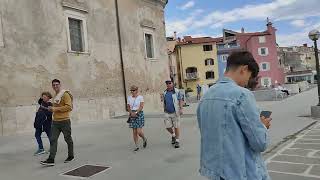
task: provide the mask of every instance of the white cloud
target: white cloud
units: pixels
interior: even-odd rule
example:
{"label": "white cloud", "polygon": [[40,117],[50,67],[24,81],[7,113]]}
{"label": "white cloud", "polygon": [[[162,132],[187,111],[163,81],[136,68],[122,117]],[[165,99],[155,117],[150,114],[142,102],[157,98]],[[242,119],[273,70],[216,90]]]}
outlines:
{"label": "white cloud", "polygon": [[175,31],[179,34],[188,31],[188,30],[192,24],[194,20],[194,17],[190,17],[184,20],[175,21],[171,22],[169,21],[168,20],[166,29],[167,35],[168,36],[172,36]]}
{"label": "white cloud", "polygon": [[188,1],[185,5],[181,6],[180,9],[185,10],[189,9],[195,6],[195,2],[193,1]]}
{"label": "white cloud", "polygon": [[[276,21],[291,20],[302,20],[308,17],[315,17],[320,16],[320,11],[318,10],[319,0],[275,0],[268,3],[251,5],[247,5],[227,11],[214,11],[205,16],[202,16],[203,12],[191,14],[189,17],[181,20],[169,21],[167,23],[172,32],[177,31],[180,33],[190,32],[194,31],[198,31],[206,27],[210,27],[214,29],[222,27],[229,23],[235,22],[243,20],[264,20],[268,17],[272,20]],[[302,21],[300,21],[299,25],[302,25]],[[177,29],[171,29],[176,27],[180,27]],[[295,24],[298,24],[296,21]]]}
{"label": "white cloud", "polygon": [[281,46],[300,46],[305,43],[310,43],[310,40],[308,38],[308,33],[306,32],[296,32],[298,33],[284,34],[277,35],[277,43]]}
{"label": "white cloud", "polygon": [[180,35],[185,32],[188,31],[198,16],[205,11],[202,9],[196,9],[190,13],[190,16],[185,18],[186,19],[180,20],[167,20],[166,25],[166,35],[168,36],[172,36],[175,31]]}
{"label": "white cloud", "polygon": [[305,21],[301,19],[297,20],[293,20],[290,24],[296,27],[305,27],[306,25]]}
{"label": "white cloud", "polygon": [[228,11],[215,11],[211,13],[206,16],[201,20],[195,22],[195,27],[199,28],[207,26],[217,27],[213,24],[220,24],[219,26],[229,23],[244,20],[262,20],[268,17],[276,21],[296,19],[302,19],[308,17],[316,16],[320,15],[320,11],[318,11],[318,0],[310,0],[306,1],[300,0],[276,0],[269,3],[254,5],[248,5],[238,8],[233,9]]}
{"label": "white cloud", "polygon": [[302,31],[294,33],[288,34],[281,34],[277,35],[277,43],[281,46],[295,46],[293,45],[301,46],[302,44],[307,43],[310,45],[312,44],[311,40],[308,38],[308,34],[311,30],[316,29],[320,30],[320,21],[319,23],[315,23],[315,24],[311,26],[307,26],[306,28],[302,29]]}

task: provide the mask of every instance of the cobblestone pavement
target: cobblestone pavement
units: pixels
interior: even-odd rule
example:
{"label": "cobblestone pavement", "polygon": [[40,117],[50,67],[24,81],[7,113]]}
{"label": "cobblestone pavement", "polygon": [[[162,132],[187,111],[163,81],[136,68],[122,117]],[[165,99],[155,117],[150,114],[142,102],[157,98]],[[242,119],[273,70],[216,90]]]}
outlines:
{"label": "cobblestone pavement", "polygon": [[320,123],[318,123],[296,136],[294,140],[286,145],[277,152],[272,156],[267,159],[268,169],[271,176],[273,180],[319,180],[320,178]]}

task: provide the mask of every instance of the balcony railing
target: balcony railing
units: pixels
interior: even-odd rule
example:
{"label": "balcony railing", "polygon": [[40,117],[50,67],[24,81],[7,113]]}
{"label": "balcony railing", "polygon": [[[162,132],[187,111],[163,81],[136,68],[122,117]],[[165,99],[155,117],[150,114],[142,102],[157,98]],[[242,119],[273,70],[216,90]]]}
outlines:
{"label": "balcony railing", "polygon": [[216,48],[220,51],[223,50],[233,50],[238,49],[241,47],[238,45],[231,45],[227,46],[229,45],[221,46],[221,45]]}
{"label": "balcony railing", "polygon": [[198,72],[194,72],[190,73],[186,73],[186,80],[195,80],[199,78]]}

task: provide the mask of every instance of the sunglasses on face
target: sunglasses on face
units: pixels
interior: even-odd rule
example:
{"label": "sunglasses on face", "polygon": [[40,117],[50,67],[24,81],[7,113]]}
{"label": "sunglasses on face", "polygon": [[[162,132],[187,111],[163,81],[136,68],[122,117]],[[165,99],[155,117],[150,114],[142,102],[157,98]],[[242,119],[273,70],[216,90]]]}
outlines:
{"label": "sunglasses on face", "polygon": [[132,92],[137,91],[135,90],[129,90]]}
{"label": "sunglasses on face", "polygon": [[61,84],[52,84],[52,86],[59,86]]}

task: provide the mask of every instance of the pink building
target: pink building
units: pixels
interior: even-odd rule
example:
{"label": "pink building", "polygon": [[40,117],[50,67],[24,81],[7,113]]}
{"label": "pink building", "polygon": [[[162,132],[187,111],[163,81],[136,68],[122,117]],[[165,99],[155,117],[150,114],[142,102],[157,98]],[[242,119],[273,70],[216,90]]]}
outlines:
{"label": "pink building", "polygon": [[245,33],[243,28],[241,33],[236,33],[236,38],[241,48],[247,50],[251,52],[258,63],[260,67],[260,74],[259,72],[260,80],[260,85],[269,87],[272,85],[279,83],[284,83],[285,76],[283,68],[280,65],[277,54],[276,33],[276,29],[273,27],[271,22],[268,22],[267,26],[267,30],[262,32],[249,33]]}

